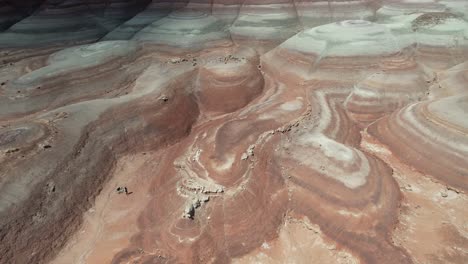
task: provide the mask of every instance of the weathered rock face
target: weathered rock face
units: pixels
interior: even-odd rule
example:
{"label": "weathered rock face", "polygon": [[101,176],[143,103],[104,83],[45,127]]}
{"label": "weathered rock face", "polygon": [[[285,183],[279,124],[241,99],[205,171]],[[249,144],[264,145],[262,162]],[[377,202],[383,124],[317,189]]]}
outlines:
{"label": "weathered rock face", "polygon": [[466,136],[468,124],[467,120],[468,98],[466,94],[461,96],[454,96],[410,105],[377,122],[368,128],[368,132],[390,147],[392,151],[417,169],[442,181],[453,187],[466,191],[468,187],[466,177],[468,170],[466,163],[468,138]]}
{"label": "weathered rock face", "polygon": [[[136,43],[124,41],[103,41],[97,43],[69,48],[53,53],[36,64],[35,68],[4,85],[4,96],[0,99],[2,107],[0,119],[5,120],[13,116],[23,116],[30,113],[52,108],[79,101],[83,98],[100,96],[105,97],[117,96],[125,91],[132,75],[122,75],[115,78],[110,78],[116,71],[123,70],[121,66],[134,60],[137,48]],[[115,85],[122,88],[114,89]],[[89,85],[90,81],[94,85]]]}
{"label": "weathered rock face", "polygon": [[39,45],[63,45],[84,42],[96,41],[105,34],[107,30],[118,25],[121,21],[129,18],[138,11],[137,5],[138,1],[109,1],[101,8],[93,8],[88,1],[84,0],[74,1],[71,0],[67,1],[45,1],[32,15],[25,18],[8,28],[0,37],[0,47],[14,48],[21,47],[35,47]]}
{"label": "weathered rock face", "polygon": [[379,70],[354,86],[353,90],[346,100],[345,105],[350,117],[365,126],[385,115],[397,110],[410,103],[420,101],[427,97],[428,91],[428,81],[430,77],[426,76],[420,66],[415,62],[413,58],[405,56],[396,56],[382,60],[378,68]]}
{"label": "weathered rock face", "polygon": [[363,1],[264,0],[260,1],[151,0],[117,1],[84,0],[70,1],[0,1],[0,263],[284,263],[466,263],[468,247],[467,205],[468,201],[468,36],[467,7],[465,1]]}
{"label": "weathered rock face", "polygon": [[143,11],[138,13],[132,18],[126,21],[116,28],[107,34],[101,39],[106,40],[127,40],[133,37],[136,33],[144,28],[149,25],[159,20],[164,18],[172,12],[185,6],[186,2],[174,1],[152,0]]}
{"label": "weathered rock face", "polygon": [[[259,42],[266,46],[261,50],[272,48],[282,42],[296,33],[300,29],[297,13],[293,1],[287,0],[278,0],[274,1],[245,1],[240,8],[239,14],[235,21],[230,28],[230,32],[233,39],[236,43],[249,42]],[[252,46],[260,46],[257,43]]]}
{"label": "weathered rock face", "polygon": [[201,62],[192,59],[193,65],[197,66],[200,62],[199,76],[196,93],[201,105],[207,112],[211,111],[218,112],[231,112],[245,106],[257,96],[261,93],[264,83],[264,81],[260,71],[257,67],[259,61],[257,53],[253,49],[233,50],[229,49],[225,51],[212,54]]}
{"label": "weathered rock face", "polygon": [[214,46],[227,46],[231,45],[231,41],[226,31],[224,30],[225,24],[213,16],[195,9],[184,8],[173,12],[167,16],[149,25],[134,35],[132,39],[148,46],[158,45],[159,46],[155,49],[159,51],[164,50],[168,52],[174,52],[174,50],[181,49],[181,52],[197,51]]}
{"label": "weathered rock face", "polygon": [[303,25],[309,27],[313,27],[329,23],[342,21],[345,20],[373,20],[374,18],[375,3],[379,1],[365,0],[333,1],[313,0],[314,1],[304,0],[298,0],[294,2],[297,8],[297,12]]}

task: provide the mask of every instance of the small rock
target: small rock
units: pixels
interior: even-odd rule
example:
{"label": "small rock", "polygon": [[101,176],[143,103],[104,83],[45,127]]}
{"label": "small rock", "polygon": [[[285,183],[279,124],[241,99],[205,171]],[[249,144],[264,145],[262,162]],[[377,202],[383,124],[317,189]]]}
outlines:
{"label": "small rock", "polygon": [[50,194],[54,192],[55,192],[56,188],[54,183],[53,182],[49,182],[48,184],[47,182],[46,189],[47,193]]}
{"label": "small rock", "polygon": [[250,156],[254,156],[254,151],[255,145],[250,145],[247,151],[247,155]]}
{"label": "small rock", "polygon": [[183,218],[193,219],[195,212],[195,206],[194,208],[193,204],[188,204],[190,205],[187,205],[184,211]]}
{"label": "small rock", "polygon": [[116,190],[118,194],[120,194],[124,193],[129,194],[128,191],[127,187],[118,187]]}
{"label": "small rock", "polygon": [[241,160],[247,160],[248,156],[247,153],[243,153],[241,157]]}
{"label": "small rock", "polygon": [[448,192],[449,191],[452,191],[456,193],[456,194],[460,194],[460,191],[451,187],[447,187]]}
{"label": "small rock", "polygon": [[9,149],[5,151],[6,154],[10,154],[16,152],[17,152],[21,149],[17,148],[11,148],[13,149]]}
{"label": "small rock", "polygon": [[180,58],[173,58],[169,60],[171,61],[169,62],[174,63],[179,63],[180,62]]}

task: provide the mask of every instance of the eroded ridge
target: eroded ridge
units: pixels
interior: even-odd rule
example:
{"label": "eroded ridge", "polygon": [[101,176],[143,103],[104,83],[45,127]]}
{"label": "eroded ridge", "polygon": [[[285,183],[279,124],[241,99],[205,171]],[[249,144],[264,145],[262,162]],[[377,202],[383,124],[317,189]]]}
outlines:
{"label": "eroded ridge", "polygon": [[340,1],[276,0],[254,1],[163,0],[105,1],[0,1],[0,263],[432,263],[465,263],[468,258],[467,194],[468,160],[468,69],[467,65],[468,37],[467,6],[461,1],[382,1],[362,0]]}
{"label": "eroded ridge", "polygon": [[[431,175],[455,188],[466,191],[468,187],[466,177],[468,172],[466,164],[467,148],[467,125],[466,120],[468,96],[463,95],[409,105],[401,110],[381,120],[369,127],[368,132],[383,142],[398,156],[427,175]],[[433,162],[435,158],[430,155],[437,155],[437,162]],[[398,139],[394,138],[398,130]],[[419,144],[418,140],[423,140]]]}

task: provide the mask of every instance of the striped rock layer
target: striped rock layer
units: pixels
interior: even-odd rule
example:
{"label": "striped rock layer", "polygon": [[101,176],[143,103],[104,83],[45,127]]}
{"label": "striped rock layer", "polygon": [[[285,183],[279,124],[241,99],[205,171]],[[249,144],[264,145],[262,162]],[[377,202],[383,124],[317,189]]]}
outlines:
{"label": "striped rock layer", "polygon": [[434,263],[466,263],[468,248],[467,210],[468,174],[468,26],[465,1],[361,0],[338,1],[302,0],[227,1],[223,0],[130,0],[0,1],[0,263]]}

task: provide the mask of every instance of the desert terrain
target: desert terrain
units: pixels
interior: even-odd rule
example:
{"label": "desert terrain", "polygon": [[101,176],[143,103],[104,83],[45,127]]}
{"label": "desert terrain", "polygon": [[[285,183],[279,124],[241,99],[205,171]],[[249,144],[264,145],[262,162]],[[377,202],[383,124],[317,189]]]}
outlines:
{"label": "desert terrain", "polygon": [[462,0],[115,0],[0,0],[0,263],[49,263],[58,264],[81,263],[292,263],[393,263],[468,263],[468,1]]}

